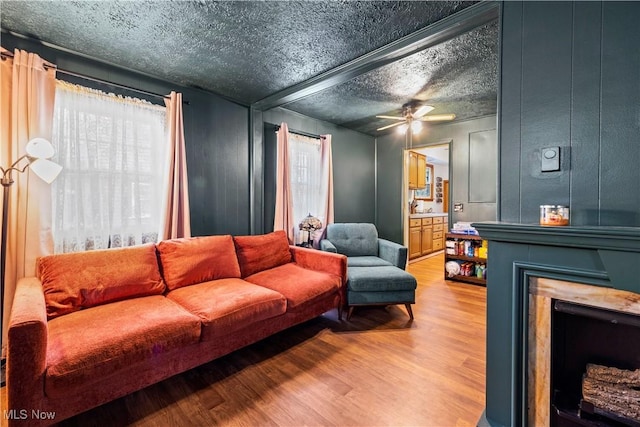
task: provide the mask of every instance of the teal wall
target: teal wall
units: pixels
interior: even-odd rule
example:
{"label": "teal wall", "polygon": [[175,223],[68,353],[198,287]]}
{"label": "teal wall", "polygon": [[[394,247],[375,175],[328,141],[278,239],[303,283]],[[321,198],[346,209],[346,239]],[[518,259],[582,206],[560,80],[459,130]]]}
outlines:
{"label": "teal wall", "polygon": [[[535,224],[539,221],[539,204],[570,204],[572,225],[603,225],[640,226],[640,86],[640,2],[504,2],[502,9],[499,118],[500,162],[499,171],[500,219],[507,222]],[[606,277],[627,269],[619,265],[614,268],[604,268],[602,243],[588,250],[578,249],[563,250],[515,242],[504,243],[491,241],[487,293],[487,398],[486,421],[493,426],[521,426],[524,407],[518,365],[523,359],[523,347],[513,340],[523,321],[513,316],[514,304],[525,285],[523,272],[514,268],[519,264],[531,269],[531,263],[542,265],[548,270],[575,269],[579,274]],[[541,147],[560,146],[562,151],[562,171],[546,173],[539,172]],[[627,259],[618,254],[613,259]],[[551,245],[560,243],[550,238]]]}
{"label": "teal wall", "polygon": [[[465,205],[462,213],[450,213],[452,221],[484,221],[497,219],[497,203],[469,203],[469,163],[478,160],[470,158],[470,133],[496,129],[496,116],[489,116],[478,119],[425,127],[420,135],[414,136],[412,146],[416,148],[451,141],[450,180],[451,203],[461,202]],[[377,138],[377,225],[380,235],[385,238],[403,244],[402,179],[403,160],[402,158],[405,147],[405,136],[395,132]],[[498,156],[497,150],[491,154],[494,158]],[[497,183],[497,178],[493,180],[494,190]],[[497,169],[492,174],[497,175]]]}
{"label": "teal wall", "polygon": [[[640,57],[638,45],[640,38],[640,2],[503,2],[501,82],[500,173],[500,218],[505,221],[529,223],[538,222],[540,204],[565,204],[571,206],[571,221],[573,225],[611,225],[640,226],[640,167]],[[561,146],[562,168],[560,172],[540,173],[540,149],[548,146]]]}

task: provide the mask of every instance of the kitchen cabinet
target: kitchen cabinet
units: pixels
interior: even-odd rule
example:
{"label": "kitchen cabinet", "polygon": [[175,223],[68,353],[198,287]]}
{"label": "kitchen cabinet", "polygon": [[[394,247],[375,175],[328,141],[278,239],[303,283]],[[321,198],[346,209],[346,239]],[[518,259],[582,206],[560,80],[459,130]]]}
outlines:
{"label": "kitchen cabinet", "polygon": [[426,169],[427,165],[426,160],[426,156],[422,154],[413,151],[409,151],[409,174],[408,179],[409,189],[421,189],[426,187]]}
{"label": "kitchen cabinet", "polygon": [[440,217],[434,217],[433,220],[432,250],[435,251],[440,250],[444,248],[444,236],[447,231],[448,220],[446,216]]}
{"label": "kitchen cabinet", "polygon": [[427,168],[426,156],[418,154],[417,161],[417,184],[416,188],[424,188],[427,186],[426,177],[426,166]]}
{"label": "kitchen cabinet", "polygon": [[421,242],[422,234],[421,219],[410,219],[409,242],[409,257],[410,259],[418,257],[422,255]]}
{"label": "kitchen cabinet", "polygon": [[447,216],[430,216],[426,217],[410,218],[409,223],[409,248],[408,246],[409,259],[417,258],[443,249],[444,245],[444,235],[446,228],[447,220]]}

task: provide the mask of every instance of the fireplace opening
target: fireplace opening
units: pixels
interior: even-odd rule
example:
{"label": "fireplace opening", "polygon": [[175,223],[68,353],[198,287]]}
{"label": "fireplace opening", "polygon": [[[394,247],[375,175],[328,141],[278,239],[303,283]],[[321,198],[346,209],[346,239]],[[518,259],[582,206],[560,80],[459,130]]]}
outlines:
{"label": "fireplace opening", "polygon": [[640,316],[557,300],[553,300],[551,323],[551,426],[613,426],[627,426],[640,427]]}

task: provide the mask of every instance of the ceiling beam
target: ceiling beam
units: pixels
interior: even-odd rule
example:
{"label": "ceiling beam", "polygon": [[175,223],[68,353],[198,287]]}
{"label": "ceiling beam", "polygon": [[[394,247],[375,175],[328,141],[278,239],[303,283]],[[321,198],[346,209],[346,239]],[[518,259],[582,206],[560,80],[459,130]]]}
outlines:
{"label": "ceiling beam", "polygon": [[253,103],[250,107],[263,111],[293,102],[349,80],[363,74],[465,33],[473,29],[497,19],[499,12],[499,3],[492,1],[482,1],[386,45],[305,81],[282,90]]}

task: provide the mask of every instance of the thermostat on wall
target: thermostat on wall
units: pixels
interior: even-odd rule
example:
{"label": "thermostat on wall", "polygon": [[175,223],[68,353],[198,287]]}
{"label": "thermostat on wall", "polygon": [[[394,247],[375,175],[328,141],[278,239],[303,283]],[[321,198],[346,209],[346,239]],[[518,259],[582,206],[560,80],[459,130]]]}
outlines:
{"label": "thermostat on wall", "polygon": [[548,147],[542,149],[541,162],[541,172],[560,171],[560,147]]}

